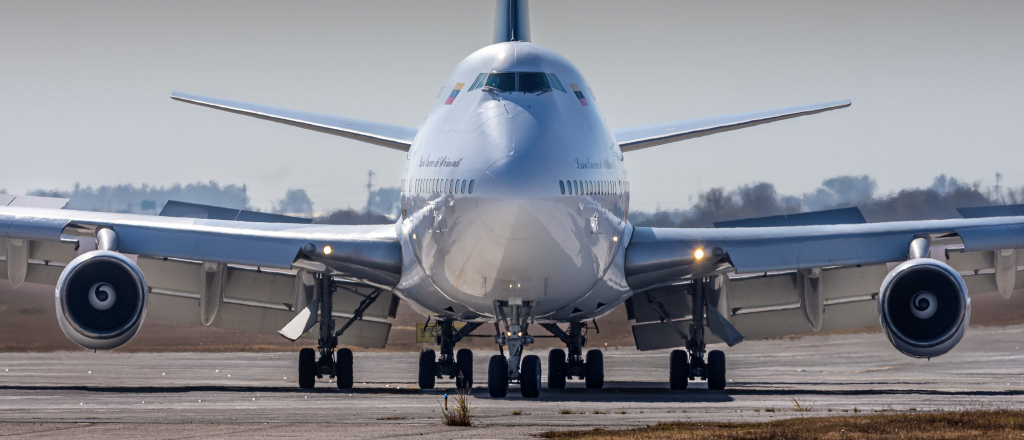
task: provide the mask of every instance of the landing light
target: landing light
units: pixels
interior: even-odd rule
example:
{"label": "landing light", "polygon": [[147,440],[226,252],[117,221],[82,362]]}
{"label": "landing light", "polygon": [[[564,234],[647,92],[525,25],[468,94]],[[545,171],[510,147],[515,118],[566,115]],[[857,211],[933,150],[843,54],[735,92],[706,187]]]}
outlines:
{"label": "landing light", "polygon": [[329,255],[333,254],[334,251],[333,246],[329,245],[324,245],[323,250],[323,254],[325,255]]}
{"label": "landing light", "polygon": [[513,332],[509,331],[507,332],[507,336],[511,337],[512,333]]}
{"label": "landing light", "polygon": [[694,252],[694,259],[698,261],[702,260],[704,258],[705,254],[704,250],[701,248],[697,248]]}
{"label": "landing light", "polygon": [[523,332],[521,331],[520,330],[517,334],[517,336],[521,337],[523,336]]}

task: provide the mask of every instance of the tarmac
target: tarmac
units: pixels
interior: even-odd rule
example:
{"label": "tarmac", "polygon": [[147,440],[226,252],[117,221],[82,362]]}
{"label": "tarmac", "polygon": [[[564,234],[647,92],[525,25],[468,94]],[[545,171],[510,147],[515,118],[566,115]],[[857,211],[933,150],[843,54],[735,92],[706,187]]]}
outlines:
{"label": "tarmac", "polygon": [[[521,438],[556,429],[626,428],[671,421],[762,421],[785,417],[863,414],[887,411],[921,411],[1024,407],[1024,326],[972,328],[953,352],[931,360],[913,359],[896,352],[881,333],[816,336],[745,342],[726,350],[729,382],[726,391],[708,391],[704,382],[693,382],[687,391],[671,391],[667,384],[668,352],[639,352],[631,348],[606,348],[606,388],[588,391],[580,381],[571,381],[566,390],[543,390],[539,399],[523,399],[513,384],[506,399],[491,399],[483,384],[471,393],[476,425],[468,428],[444,427],[439,418],[445,392],[454,393],[452,380],[439,380],[435,390],[419,390],[416,386],[417,352],[355,353],[355,389],[339,390],[325,379],[312,391],[296,387],[297,353],[109,353],[77,352],[0,354],[0,437],[138,438]],[[485,384],[487,359],[493,351],[476,350],[475,380]]]}

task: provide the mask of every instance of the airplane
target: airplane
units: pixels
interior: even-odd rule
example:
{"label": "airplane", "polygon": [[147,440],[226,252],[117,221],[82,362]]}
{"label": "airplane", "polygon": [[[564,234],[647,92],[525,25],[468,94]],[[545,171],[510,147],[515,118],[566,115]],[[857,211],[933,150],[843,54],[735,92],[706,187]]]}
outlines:
{"label": "airplane", "polygon": [[431,390],[439,379],[453,379],[459,389],[474,386],[472,351],[456,346],[468,336],[493,337],[499,352],[489,358],[486,385],[491,397],[505,397],[515,383],[524,397],[539,397],[543,384],[541,358],[526,351],[538,336],[554,336],[566,345],[548,352],[546,388],[565,388],[568,380],[582,380],[587,388],[604,387],[604,359],[601,349],[583,350],[595,321],[624,302],[639,350],[669,349],[668,387],[679,391],[698,379],[713,391],[727,387],[725,354],[709,344],[880,324],[894,348],[911,357],[932,358],[948,352],[961,340],[970,318],[970,293],[999,291],[1008,298],[1019,284],[1017,251],[1024,243],[1024,207],[1012,206],[964,209],[963,219],[870,223],[854,208],[727,222],[705,229],[633,227],[629,220],[630,185],[625,160],[634,151],[851,106],[849,100],[621,129],[610,128],[585,77],[566,57],[531,41],[527,0],[497,0],[493,43],[467,56],[452,72],[419,129],[174,92],[175,100],[339,136],[405,153],[400,213],[394,224],[342,226],[295,223],[247,212],[195,207],[155,216],[66,210],[64,199],[0,195],[0,272],[15,288],[25,282],[54,284],[59,326],[70,339],[88,350],[111,350],[131,341],[146,318],[271,334],[317,342],[317,347],[298,351],[298,386],[312,389],[318,378],[331,377],[342,390],[354,385],[351,347],[384,347],[399,300],[426,316],[437,348],[420,352],[417,384]]}

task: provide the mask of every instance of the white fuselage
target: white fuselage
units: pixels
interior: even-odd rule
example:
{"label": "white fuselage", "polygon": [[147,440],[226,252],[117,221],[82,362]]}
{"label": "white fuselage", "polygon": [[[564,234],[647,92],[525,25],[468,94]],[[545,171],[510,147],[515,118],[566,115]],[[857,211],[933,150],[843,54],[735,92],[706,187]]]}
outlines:
{"label": "white fuselage", "polygon": [[[461,62],[446,83],[408,153],[403,182],[399,234],[403,249],[403,275],[395,290],[420,311],[439,317],[482,320],[494,315],[494,301],[532,301],[532,318],[562,321],[600,316],[627,298],[630,292],[623,277],[624,249],[632,229],[626,220],[629,198],[628,183],[622,155],[584,78],[568,60],[551,50],[527,42],[507,42],[484,47]],[[554,75],[551,91],[532,93],[477,88],[470,90],[479,75],[497,72],[537,72]],[[454,100],[450,100],[457,83],[464,83]]]}

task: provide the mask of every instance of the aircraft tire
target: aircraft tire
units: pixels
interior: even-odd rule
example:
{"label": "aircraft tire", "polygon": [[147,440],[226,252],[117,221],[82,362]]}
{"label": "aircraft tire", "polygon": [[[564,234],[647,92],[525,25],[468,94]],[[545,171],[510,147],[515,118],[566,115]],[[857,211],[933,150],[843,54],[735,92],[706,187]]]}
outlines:
{"label": "aircraft tire", "polygon": [[673,350],[670,355],[669,375],[670,389],[675,390],[685,390],[688,386],[688,378],[690,373],[690,369],[687,352],[684,350]]}
{"label": "aircraft tire", "polygon": [[316,361],[316,351],[311,348],[302,348],[299,353],[298,376],[299,387],[305,389],[310,389],[314,388],[316,380],[316,370],[317,366]]}
{"label": "aircraft tire", "polygon": [[501,355],[495,355],[490,358],[488,369],[488,390],[491,397],[496,398],[501,398],[506,397],[509,383],[508,380],[508,363],[506,358]]}
{"label": "aircraft tire", "polygon": [[433,349],[425,348],[420,352],[418,375],[418,384],[420,389],[425,390],[434,388],[435,384],[437,368],[436,358],[436,354]]}
{"label": "aircraft tire", "polygon": [[473,352],[469,349],[459,349],[456,354],[456,364],[461,377],[456,376],[456,385],[458,389],[467,390],[471,389],[473,384]]}
{"label": "aircraft tire", "polygon": [[726,364],[724,351],[715,350],[708,353],[708,388],[711,390],[724,390],[726,386]]}
{"label": "aircraft tire", "polygon": [[548,367],[548,389],[564,389],[566,385],[567,366],[565,350],[560,349],[554,349],[549,352]]}
{"label": "aircraft tire", "polygon": [[585,363],[585,383],[587,388],[598,389],[603,387],[604,383],[604,372],[603,353],[597,349],[587,351]]}
{"label": "aircraft tire", "polygon": [[528,355],[523,358],[520,377],[521,393],[524,398],[536,398],[540,396],[542,374],[541,369],[541,361],[538,355]]}
{"label": "aircraft tire", "polygon": [[339,389],[351,389],[354,383],[353,374],[353,353],[350,349],[342,348],[337,351],[336,356],[335,368],[336,384]]}

